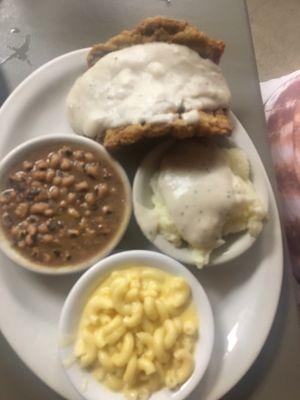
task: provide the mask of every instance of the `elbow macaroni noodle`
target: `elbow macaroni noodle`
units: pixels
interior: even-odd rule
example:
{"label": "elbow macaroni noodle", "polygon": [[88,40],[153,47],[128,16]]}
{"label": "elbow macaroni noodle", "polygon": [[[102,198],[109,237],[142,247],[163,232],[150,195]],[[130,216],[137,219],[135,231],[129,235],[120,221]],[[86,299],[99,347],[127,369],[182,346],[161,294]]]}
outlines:
{"label": "elbow macaroni noodle", "polygon": [[81,366],[90,370],[96,380],[103,382],[110,390],[121,391],[129,398],[135,400],[146,400],[154,392],[164,387],[175,389],[184,383],[192,374],[194,367],[193,353],[198,334],[198,321],[196,313],[191,302],[191,291],[189,286],[183,278],[173,276],[155,268],[143,267],[130,267],[114,271],[103,280],[87,302],[80,322],[74,349],[74,353]]}

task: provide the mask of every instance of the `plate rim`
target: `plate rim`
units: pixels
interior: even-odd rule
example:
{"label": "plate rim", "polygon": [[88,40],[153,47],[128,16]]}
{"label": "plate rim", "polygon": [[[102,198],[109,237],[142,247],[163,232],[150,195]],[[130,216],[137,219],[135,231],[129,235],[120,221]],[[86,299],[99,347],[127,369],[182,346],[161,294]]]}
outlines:
{"label": "plate rim", "polygon": [[[281,267],[277,269],[277,284],[276,293],[273,289],[273,299],[272,306],[269,306],[270,310],[268,314],[269,318],[265,325],[265,329],[261,337],[260,345],[253,351],[253,355],[245,367],[236,374],[235,378],[230,380],[230,383],[224,382],[222,386],[223,390],[219,390],[215,397],[209,396],[209,399],[217,399],[223,396],[227,393],[244,377],[255,361],[263,348],[271,330],[277,310],[281,293],[284,269],[283,244],[282,232],[277,204],[273,189],[261,158],[251,137],[233,111],[231,110],[234,116],[235,121],[246,133],[249,139],[252,143],[254,147],[265,174],[268,185],[269,199],[269,208],[274,207],[274,221],[280,237],[280,251],[278,263]],[[48,61],[37,68],[22,81],[20,82],[3,103],[0,109],[0,122],[11,103],[27,85],[34,81],[35,77],[45,70],[54,65],[69,58],[76,57],[81,54],[83,55],[89,51],[90,47],[86,47],[62,54]],[[0,330],[12,349],[27,367],[47,386],[61,396],[66,397],[61,388],[55,387],[46,379],[40,376],[39,371],[35,368],[29,365],[29,362],[23,354],[17,350],[8,334],[5,333],[5,327],[3,327],[2,319],[0,317]],[[2,143],[0,149],[2,151]],[[218,266],[213,267],[218,269]]]}

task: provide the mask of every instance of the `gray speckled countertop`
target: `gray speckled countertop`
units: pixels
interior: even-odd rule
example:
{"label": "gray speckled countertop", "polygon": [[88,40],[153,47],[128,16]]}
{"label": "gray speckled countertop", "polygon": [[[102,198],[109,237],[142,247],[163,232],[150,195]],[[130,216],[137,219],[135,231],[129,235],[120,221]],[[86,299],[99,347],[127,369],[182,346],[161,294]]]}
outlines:
{"label": "gray speckled countertop", "polygon": [[247,0],[249,14],[256,56],[259,75],[261,81],[276,78],[294,71],[300,69],[300,26],[299,22],[300,16],[300,4],[299,0]]}
{"label": "gray speckled countertop", "polygon": [[[0,0],[0,101],[5,99],[10,92],[27,76],[36,68],[56,56],[75,49],[88,46],[115,33],[124,28],[132,25],[143,17],[160,14],[186,19],[199,26],[205,31],[213,36],[223,38],[228,45],[222,64],[233,92],[234,103],[233,108],[252,136],[272,181],[273,175],[264,128],[264,120],[260,99],[256,69],[244,3],[240,0],[170,0],[122,0]],[[257,360],[243,379],[225,396],[224,400],[295,400],[299,398],[300,388],[300,332],[292,287],[288,274],[285,273],[279,308],[269,337]],[[58,396],[30,372],[11,349],[4,338],[0,335],[0,399],[10,400],[28,399],[59,400]],[[258,1],[249,0],[256,42],[260,40],[259,25],[264,23],[257,10]],[[274,75],[266,75],[267,67],[258,43],[257,55],[262,79],[267,78]],[[272,1],[261,1],[264,8]],[[286,260],[286,273],[288,268]]]}

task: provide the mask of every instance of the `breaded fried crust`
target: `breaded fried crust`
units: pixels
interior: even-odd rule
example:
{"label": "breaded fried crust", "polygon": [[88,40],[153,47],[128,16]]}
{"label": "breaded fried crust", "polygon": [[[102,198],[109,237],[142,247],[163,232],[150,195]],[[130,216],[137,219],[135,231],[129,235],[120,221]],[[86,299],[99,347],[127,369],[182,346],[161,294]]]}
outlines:
{"label": "breaded fried crust", "polygon": [[139,124],[134,124],[123,127],[108,129],[105,134],[104,139],[102,138],[103,143],[105,147],[111,150],[115,149],[121,146],[133,144],[143,139],[147,139],[156,138],[164,136],[171,136],[179,139],[183,139],[198,136],[225,135],[230,135],[232,128],[227,115],[221,111],[214,113],[210,113],[202,111],[198,111],[200,116],[199,121],[195,124],[188,124],[179,118],[170,123],[165,123],[153,124],[147,123],[143,125]]}
{"label": "breaded fried crust", "polygon": [[[154,42],[164,42],[182,45],[186,46],[197,52],[201,57],[209,59],[216,63],[219,62],[224,50],[225,45],[223,41],[211,39],[194,26],[182,21],[160,17],[156,17],[146,19],[138,24],[132,31],[124,31],[108,40],[106,43],[94,45],[88,54],[87,61],[89,67],[93,66],[100,58],[111,52],[133,45]],[[186,122],[179,117],[170,123],[157,123],[133,124],[121,127],[108,129],[98,139],[107,148],[112,150],[122,146],[132,144],[146,138],[155,138],[165,136],[171,136],[180,139],[196,136],[227,135],[231,133],[232,129],[230,121],[227,115],[227,110],[222,109],[218,109],[213,111],[198,110],[200,120],[192,124]]]}
{"label": "breaded fried crust", "polygon": [[96,63],[99,59],[110,52],[134,45],[155,42],[164,42],[182,45],[186,46],[197,52],[201,57],[209,59],[218,64],[223,53],[225,46],[223,41],[211,39],[202,32],[198,30],[195,26],[191,25],[185,21],[170,19],[162,17],[155,17],[146,19],[140,22],[135,28],[130,31],[126,30],[108,40],[107,42],[93,46],[87,58],[89,68]]}

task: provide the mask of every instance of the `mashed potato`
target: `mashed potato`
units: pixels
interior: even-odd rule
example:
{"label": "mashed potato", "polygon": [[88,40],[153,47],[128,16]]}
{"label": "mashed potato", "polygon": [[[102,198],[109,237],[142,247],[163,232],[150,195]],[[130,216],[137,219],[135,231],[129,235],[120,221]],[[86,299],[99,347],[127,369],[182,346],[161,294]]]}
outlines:
{"label": "mashed potato", "polygon": [[156,217],[156,232],[161,234],[176,247],[189,247],[192,251],[193,256],[196,266],[201,267],[208,263],[212,250],[224,244],[224,236],[246,230],[253,236],[257,236],[263,228],[263,221],[266,217],[266,210],[256,193],[250,178],[250,166],[244,152],[237,148],[222,148],[210,143],[203,144],[196,141],[188,141],[183,144],[175,146],[164,156],[160,166],[160,170],[152,177],[151,184],[153,192],[152,200],[154,207],[153,213]]}

